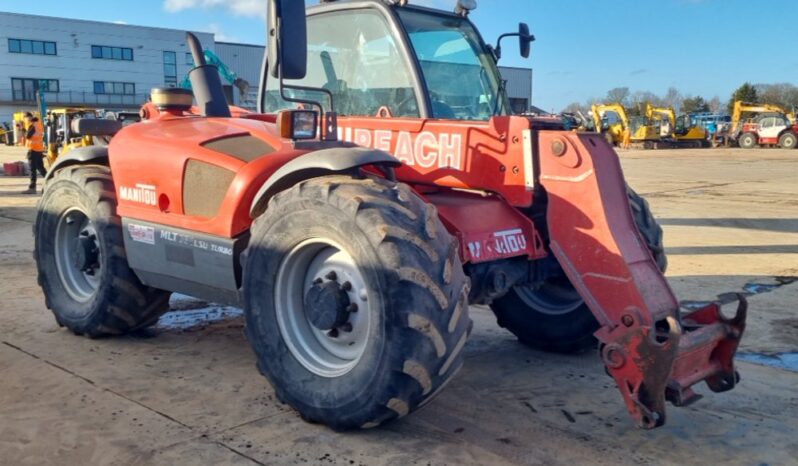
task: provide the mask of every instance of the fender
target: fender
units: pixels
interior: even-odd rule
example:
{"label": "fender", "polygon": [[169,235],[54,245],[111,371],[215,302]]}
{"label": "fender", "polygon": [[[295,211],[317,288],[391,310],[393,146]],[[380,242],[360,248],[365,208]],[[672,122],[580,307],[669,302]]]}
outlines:
{"label": "fender", "polygon": [[380,165],[395,168],[401,166],[401,162],[387,152],[379,150],[357,147],[323,149],[300,156],[278,169],[263,185],[254,198],[250,212],[251,217],[255,218],[265,211],[269,201],[276,194],[301,181],[315,177],[344,172],[353,169],[371,165]]}
{"label": "fender", "polygon": [[55,173],[64,168],[75,165],[95,164],[108,165],[108,146],[91,146],[79,148],[72,150],[66,155],[58,158],[54,165],[50,168],[44,180],[49,181]]}

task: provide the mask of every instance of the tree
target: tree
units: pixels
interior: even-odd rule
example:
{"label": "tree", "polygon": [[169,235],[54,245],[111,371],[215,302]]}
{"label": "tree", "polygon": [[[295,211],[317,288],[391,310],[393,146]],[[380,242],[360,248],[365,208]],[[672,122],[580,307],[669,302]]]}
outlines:
{"label": "tree", "polygon": [[619,103],[625,105],[628,103],[628,99],[630,95],[630,89],[627,87],[617,87],[619,88],[614,88],[608,91],[607,98],[608,104]]}
{"label": "tree", "polygon": [[663,100],[658,96],[652,92],[648,91],[636,91],[631,95],[630,100],[630,107],[635,108],[642,108],[644,113],[646,104],[650,104],[658,107],[663,105]]}
{"label": "tree", "polygon": [[739,100],[740,101],[755,103],[759,100],[759,97],[755,87],[751,83],[746,82],[732,94],[732,97],[728,105],[728,110],[731,115],[734,109],[734,103]]}
{"label": "tree", "polygon": [[759,97],[759,102],[777,105],[789,110],[798,105],[798,87],[788,83],[778,83],[776,84],[758,84],[754,86]]}
{"label": "tree", "polygon": [[685,98],[682,102],[682,113],[701,113],[710,111],[710,105],[700,96],[698,96]]}
{"label": "tree", "polygon": [[718,96],[714,96],[708,103],[709,107],[709,111],[713,113],[719,113],[721,110],[722,105],[721,102],[720,98]]}
{"label": "tree", "polygon": [[581,104],[577,102],[573,102],[565,107],[563,110],[564,113],[576,113],[579,111],[583,111],[585,107]]}
{"label": "tree", "polygon": [[684,110],[680,108],[684,99],[682,95],[679,90],[671,86],[667,91],[665,96],[662,100],[665,106],[673,107],[677,112],[684,111]]}

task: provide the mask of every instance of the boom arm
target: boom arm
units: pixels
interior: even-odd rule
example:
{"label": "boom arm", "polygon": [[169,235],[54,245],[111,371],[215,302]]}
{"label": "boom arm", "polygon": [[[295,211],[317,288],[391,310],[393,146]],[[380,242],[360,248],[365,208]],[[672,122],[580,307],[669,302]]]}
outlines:
{"label": "boom arm", "polygon": [[740,128],[742,117],[744,113],[754,113],[771,112],[784,114],[790,121],[794,122],[795,118],[794,114],[788,114],[782,107],[771,104],[756,104],[739,101],[735,101],[730,134],[736,134]]}
{"label": "boom arm", "polygon": [[594,120],[596,124],[596,128],[601,129],[601,122],[603,115],[609,112],[613,112],[617,114],[621,120],[624,128],[629,128],[630,126],[628,115],[622,104],[607,104],[603,105],[593,105],[592,107]]}
{"label": "boom arm", "polygon": [[[251,86],[249,82],[243,79],[238,77],[236,73],[229,68],[216,54],[206,48],[203,52],[206,63],[217,67],[221,76],[230,84],[236,87],[239,91],[241,96],[245,97],[248,93]],[[186,89],[191,89],[191,85],[188,76],[186,76],[179,86]]]}
{"label": "boom arm", "polygon": [[652,120],[656,119],[660,119],[664,117],[668,118],[672,126],[675,127],[676,123],[676,115],[675,110],[671,107],[663,108],[665,107],[655,107],[651,104],[647,104],[646,109],[646,115],[648,119]]}

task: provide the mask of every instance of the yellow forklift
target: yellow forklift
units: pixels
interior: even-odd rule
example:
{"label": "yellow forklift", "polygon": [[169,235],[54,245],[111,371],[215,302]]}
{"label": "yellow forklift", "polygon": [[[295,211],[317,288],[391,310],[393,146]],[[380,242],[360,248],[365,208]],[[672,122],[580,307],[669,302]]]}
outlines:
{"label": "yellow forklift", "polygon": [[85,108],[56,108],[49,111],[46,123],[46,129],[48,136],[48,142],[47,159],[50,164],[54,163],[57,158],[76,148],[102,144],[107,144],[108,140],[100,136],[94,136],[79,132],[75,124],[79,120],[98,120],[102,118],[97,110]]}

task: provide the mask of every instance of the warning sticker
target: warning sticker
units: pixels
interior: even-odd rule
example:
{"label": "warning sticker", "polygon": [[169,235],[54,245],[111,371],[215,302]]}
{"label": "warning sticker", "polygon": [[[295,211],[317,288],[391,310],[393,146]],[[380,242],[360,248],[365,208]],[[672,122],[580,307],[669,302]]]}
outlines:
{"label": "warning sticker", "polygon": [[141,225],[132,224],[128,224],[128,229],[130,236],[133,241],[146,244],[153,245],[155,244],[155,228]]}

